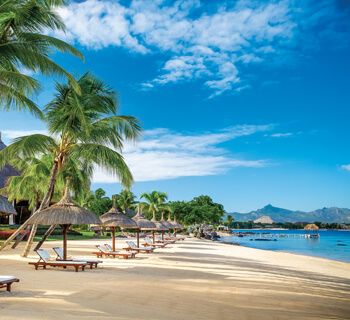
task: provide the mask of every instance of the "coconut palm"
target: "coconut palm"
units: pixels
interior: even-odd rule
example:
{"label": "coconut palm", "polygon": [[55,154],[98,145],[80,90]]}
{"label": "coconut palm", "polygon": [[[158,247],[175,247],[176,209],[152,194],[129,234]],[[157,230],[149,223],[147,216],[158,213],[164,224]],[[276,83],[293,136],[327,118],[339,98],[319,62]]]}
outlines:
{"label": "coconut palm", "polygon": [[55,74],[67,77],[71,82],[75,89],[79,91],[79,86],[72,76],[60,66],[53,61],[49,56],[53,49],[63,52],[72,54],[78,57],[82,58],[82,54],[72,46],[63,41],[49,35],[47,35],[47,31],[64,31],[65,27],[59,16],[54,10],[58,7],[64,5],[66,1],[62,0],[42,0],[38,1],[26,0],[2,0],[0,6],[0,106],[5,109],[21,109],[25,108],[37,115],[41,116],[41,112],[37,105],[31,100],[31,96],[40,88],[39,82],[28,74],[40,72],[46,75],[50,75]]}
{"label": "coconut palm", "polygon": [[[4,188],[0,189],[0,193],[6,195],[10,201],[15,201],[27,200],[29,203],[29,208],[34,211],[38,209],[42,200],[45,195],[50,176],[50,172],[53,162],[53,155],[45,155],[40,158],[20,159],[16,159],[10,162],[11,166],[15,168],[21,175],[9,177]],[[58,201],[62,196],[64,189],[65,179],[70,178],[70,187],[74,194],[78,197],[87,190],[89,190],[91,177],[91,173],[85,169],[81,163],[74,162],[71,158],[65,166],[64,170],[59,173],[53,196],[53,201]]]}
{"label": "coconut palm", "polygon": [[119,194],[115,195],[116,204],[120,210],[121,209],[124,213],[127,213],[128,209],[135,209],[136,207],[137,201],[135,201],[135,196],[130,190],[124,189]]}
{"label": "coconut palm", "polygon": [[[23,158],[52,153],[54,158],[47,190],[40,206],[39,211],[48,206],[51,200],[55,186],[58,172],[62,171],[69,160],[78,161],[85,164],[91,173],[93,164],[105,168],[110,173],[117,176],[123,185],[129,189],[134,179],[121,154],[124,141],[136,139],[141,131],[138,122],[134,117],[117,115],[118,110],[114,92],[108,87],[90,74],[86,74],[77,81],[82,91],[79,95],[70,83],[65,85],[57,84],[55,97],[45,108],[44,112],[48,129],[52,136],[37,134],[16,138],[13,143],[0,152],[0,168],[11,160],[19,157]],[[17,231],[22,229],[31,222],[29,218]],[[9,241],[11,237],[3,244],[2,249]]]}
{"label": "coconut palm", "polygon": [[161,211],[162,207],[165,205],[165,201],[166,201],[168,197],[166,193],[157,191],[153,191],[150,193],[143,193],[140,197],[141,199],[145,199],[145,202],[143,203],[144,209],[145,207],[147,214],[148,212],[148,218],[155,218],[157,213]]}

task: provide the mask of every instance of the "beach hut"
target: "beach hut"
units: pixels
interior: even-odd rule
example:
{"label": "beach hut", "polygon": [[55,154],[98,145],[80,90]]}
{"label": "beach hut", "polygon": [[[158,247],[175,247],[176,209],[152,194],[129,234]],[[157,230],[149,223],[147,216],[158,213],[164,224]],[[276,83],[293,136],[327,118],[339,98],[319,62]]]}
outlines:
{"label": "beach hut", "polygon": [[319,238],[319,232],[318,234],[319,227],[315,224],[308,224],[304,227],[304,230],[308,231],[307,232],[306,237],[309,238]]}
{"label": "beach hut", "polygon": [[112,246],[114,252],[116,250],[115,245],[115,236],[116,228],[125,229],[139,229],[137,223],[126,215],[122,213],[116,208],[115,203],[114,203],[112,208],[107,212],[99,217],[104,227],[108,227],[111,229],[112,233]]}
{"label": "beach hut", "polygon": [[[0,216],[2,215],[6,217],[8,217],[9,224],[13,224],[14,216],[16,215],[16,211],[14,207],[7,199],[4,195],[0,195]],[[6,184],[8,178],[12,176],[18,176],[19,173],[11,166],[7,165],[4,166],[4,167],[0,169],[0,188],[4,188]],[[0,150],[2,150],[7,147],[6,146],[3,142],[1,138],[1,131],[0,133]]]}
{"label": "beach hut", "polygon": [[31,218],[31,223],[39,225],[60,225],[62,229],[63,235],[63,256],[64,260],[67,260],[67,234],[68,230],[72,224],[79,224],[77,225],[86,224],[100,224],[101,222],[97,216],[93,213],[88,210],[81,207],[74,203],[71,198],[67,186],[64,193],[64,195],[61,200],[57,203],[53,205],[48,208],[37,213]]}
{"label": "beach hut", "polygon": [[15,215],[17,214],[15,209],[11,204],[5,197],[0,195],[0,216],[1,214],[6,215]]}
{"label": "beach hut", "polygon": [[137,245],[139,248],[139,230],[144,231],[155,231],[156,229],[156,225],[151,221],[146,219],[141,212],[141,206],[139,205],[138,207],[137,214],[132,218],[136,223],[138,225],[139,229],[137,229]]}

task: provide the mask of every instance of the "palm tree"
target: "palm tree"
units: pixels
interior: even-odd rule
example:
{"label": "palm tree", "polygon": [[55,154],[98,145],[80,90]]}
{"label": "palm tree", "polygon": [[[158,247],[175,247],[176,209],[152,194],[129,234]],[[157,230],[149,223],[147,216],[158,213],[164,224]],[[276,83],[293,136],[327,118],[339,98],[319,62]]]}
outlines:
{"label": "palm tree", "polygon": [[163,192],[153,191],[150,193],[143,193],[140,198],[146,199],[144,200],[147,201],[143,204],[149,214],[148,219],[151,215],[154,220],[156,218],[156,214],[160,211],[165,204],[165,200],[166,201],[168,197],[166,193]]}
{"label": "palm tree", "polygon": [[31,100],[31,96],[40,88],[39,82],[27,73],[34,73],[41,72],[42,74],[49,75],[55,74],[67,77],[75,89],[79,91],[79,86],[73,77],[66,71],[49,57],[50,52],[54,49],[65,53],[69,53],[83,59],[82,54],[72,46],[63,41],[51,36],[47,35],[47,31],[65,30],[65,26],[55,11],[56,8],[65,4],[66,0],[42,0],[38,1],[26,0],[2,0],[0,6],[0,106],[6,110],[14,108],[19,110],[25,108],[38,116],[41,116],[41,111],[35,103]]}
{"label": "palm tree", "polygon": [[[21,160],[17,159],[10,162],[11,166],[15,168],[21,175],[9,177],[4,188],[0,189],[0,194],[6,195],[10,201],[15,201],[27,200],[29,203],[29,208],[34,211],[38,209],[42,200],[45,195],[50,176],[50,172],[53,162],[53,155],[46,155],[39,158],[33,158]],[[87,190],[89,190],[91,178],[91,174],[87,172],[82,164],[77,162],[75,164],[71,158],[64,168],[58,175],[53,198],[54,201],[58,201],[61,197],[64,191],[65,179],[70,178],[70,188],[74,193],[77,198]]]}
{"label": "palm tree", "polygon": [[116,204],[123,212],[127,214],[128,209],[135,209],[136,207],[137,201],[135,201],[135,196],[130,190],[124,189],[117,195],[115,195],[116,203]]}
{"label": "palm tree", "polygon": [[[86,170],[91,173],[93,163],[106,169],[112,174],[116,175],[124,186],[129,188],[133,181],[132,175],[121,154],[125,140],[134,140],[138,137],[141,130],[137,121],[134,117],[117,115],[118,110],[114,92],[90,74],[86,74],[77,81],[82,91],[79,95],[70,83],[65,85],[57,84],[55,98],[44,108],[45,120],[51,136],[40,134],[25,136],[15,139],[13,143],[0,152],[0,168],[14,159],[31,157],[41,154],[53,154],[54,158],[47,190],[38,210],[42,210],[48,206],[52,198],[58,173],[63,169],[70,160],[81,162],[86,166]],[[30,217],[3,245],[0,249],[4,248],[18,233],[17,232],[24,229],[30,222]]]}

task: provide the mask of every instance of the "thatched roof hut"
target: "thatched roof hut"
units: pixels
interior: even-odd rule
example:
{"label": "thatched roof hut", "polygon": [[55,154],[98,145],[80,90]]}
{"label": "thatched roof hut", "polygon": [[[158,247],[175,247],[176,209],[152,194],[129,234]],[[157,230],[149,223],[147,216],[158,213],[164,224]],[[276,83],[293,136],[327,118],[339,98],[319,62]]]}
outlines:
{"label": "thatched roof hut", "polygon": [[14,208],[8,200],[4,197],[0,195],[0,215],[3,214],[8,215],[17,214]]}
{"label": "thatched roof hut", "polygon": [[319,230],[319,227],[315,224],[307,224],[304,228],[304,230],[314,230],[312,231],[316,230]]}
{"label": "thatched roof hut", "polygon": [[[19,174],[14,168],[8,165],[7,165],[1,169],[0,170],[0,188],[3,188],[5,185],[8,178],[12,176],[18,176]],[[1,139],[1,131],[0,133],[0,150],[2,150],[7,147],[6,146]]]}

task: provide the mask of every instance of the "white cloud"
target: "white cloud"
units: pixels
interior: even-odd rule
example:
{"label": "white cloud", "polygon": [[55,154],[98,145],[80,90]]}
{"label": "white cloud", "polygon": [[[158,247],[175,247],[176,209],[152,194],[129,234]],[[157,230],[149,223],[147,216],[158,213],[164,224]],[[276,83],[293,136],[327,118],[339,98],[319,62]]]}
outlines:
{"label": "white cloud", "polygon": [[345,164],[347,165],[342,165],[341,168],[342,169],[346,171],[350,171],[350,164]]}
{"label": "white cloud", "polygon": [[89,48],[98,49],[110,46],[123,47],[135,52],[144,54],[162,52],[166,58],[160,70],[160,74],[153,79],[146,80],[142,87],[146,89],[161,85],[196,79],[203,79],[204,85],[212,91],[212,97],[231,91],[240,91],[248,86],[241,83],[243,65],[262,62],[277,51],[278,43],[292,38],[295,25],[290,16],[289,2],[285,0],[271,2],[239,1],[229,5],[219,1],[213,5],[211,11],[207,11],[207,6],[198,0],[165,1],[159,0],[135,0],[128,2],[105,0],[87,0],[82,2],[74,2],[59,11],[67,27],[68,32],[64,37],[69,40],[78,42]]}
{"label": "white cloud", "polygon": [[45,130],[2,130],[1,133],[4,138],[5,139],[9,140],[17,138],[23,136],[35,134],[47,134],[47,131]]}
{"label": "white cloud", "polygon": [[[173,132],[165,128],[158,128],[145,131],[141,140],[136,143],[129,143],[125,145],[123,155],[134,176],[135,181],[151,181],[193,176],[203,176],[223,174],[233,168],[243,167],[248,168],[261,168],[270,165],[270,162],[263,159],[245,159],[240,157],[236,157],[221,145],[232,140],[270,131],[274,129],[275,125],[240,125],[227,128],[214,132],[206,132],[198,134]],[[31,134],[40,133],[47,134],[46,130],[5,130],[1,132],[5,138],[10,139]],[[99,183],[117,183],[117,178],[96,167],[94,174],[93,181]]]}
{"label": "white cloud", "polygon": [[294,134],[290,132],[286,132],[288,133],[274,133],[269,136],[275,138],[288,137],[293,136]]}
{"label": "white cloud", "polygon": [[[132,172],[136,181],[148,181],[170,179],[189,176],[204,176],[222,174],[233,168],[240,167],[258,168],[266,166],[270,164],[264,160],[250,160],[237,158],[232,155],[225,149],[220,147],[220,144],[237,138],[252,135],[256,133],[268,131],[272,129],[273,125],[243,125],[225,129],[218,132],[209,132],[201,134],[188,134],[172,132],[164,128],[146,131],[142,140],[133,145],[126,145],[124,153],[124,157]],[[97,168],[94,175],[94,182],[105,183],[115,183],[117,179]]]}

